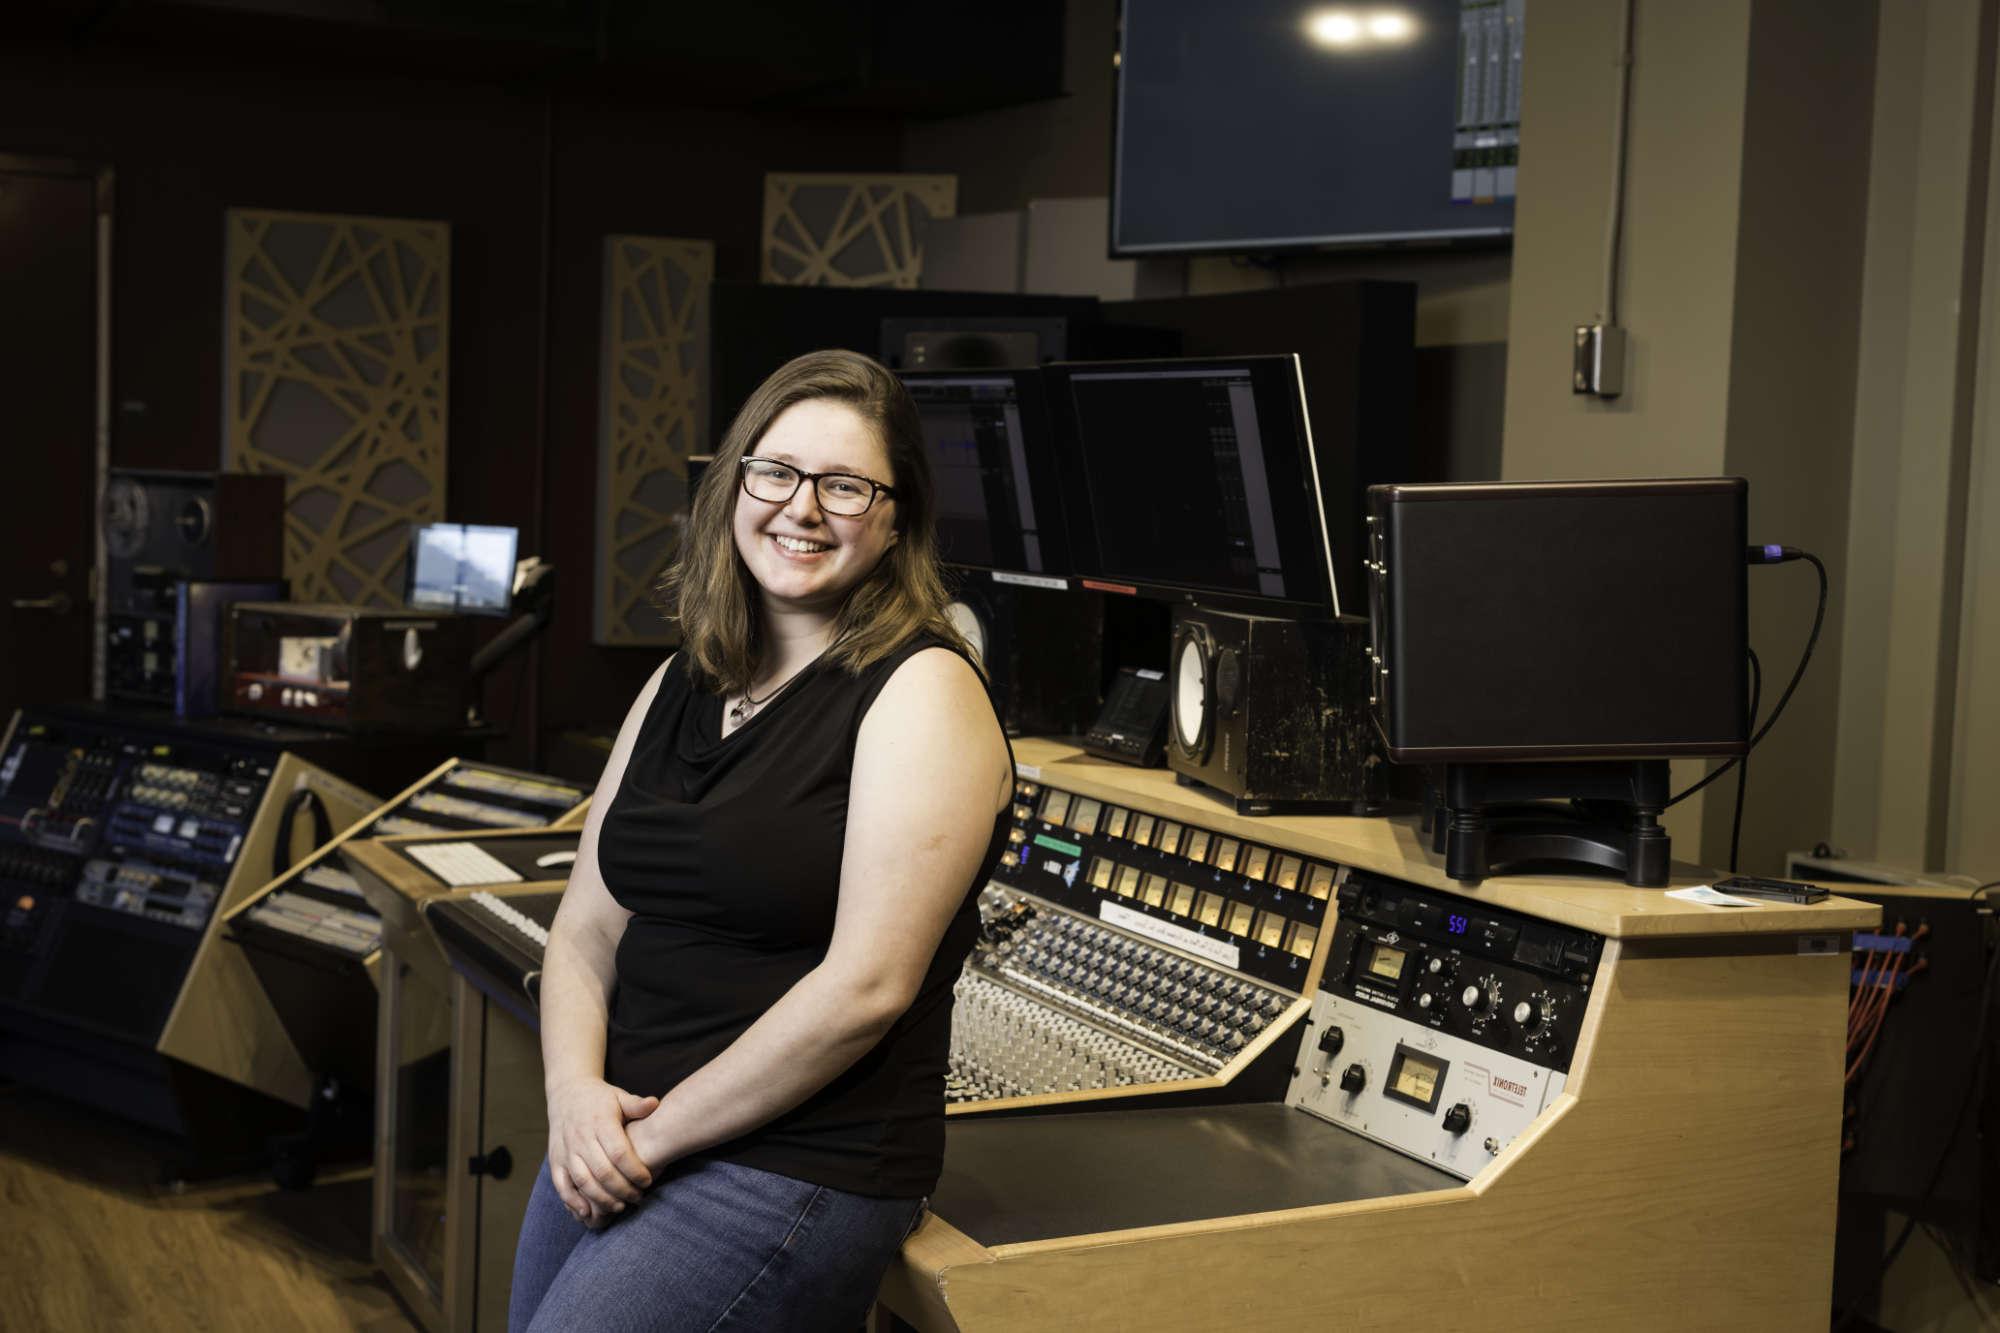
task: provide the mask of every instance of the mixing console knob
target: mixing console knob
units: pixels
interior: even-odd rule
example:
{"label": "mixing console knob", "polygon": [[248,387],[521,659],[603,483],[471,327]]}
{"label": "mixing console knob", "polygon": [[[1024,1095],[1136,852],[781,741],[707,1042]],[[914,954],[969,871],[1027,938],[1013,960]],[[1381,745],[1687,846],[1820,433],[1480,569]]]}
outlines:
{"label": "mixing console knob", "polygon": [[1362,1091],[1366,1085],[1367,1077],[1365,1068],[1360,1063],[1353,1063],[1346,1067],[1341,1077],[1340,1084],[1342,1091],[1349,1094],[1356,1094]]}
{"label": "mixing console knob", "polygon": [[1275,1016],[1282,1007],[1280,999],[1275,993],[1266,993],[1259,1006],[1262,1013],[1269,1016]]}
{"label": "mixing console knob", "polygon": [[1537,995],[1519,1002],[1514,1008],[1512,1016],[1515,1024],[1525,1029],[1539,1028],[1549,1017],[1547,996]]}
{"label": "mixing console knob", "polygon": [[1241,1049],[1247,1044],[1245,1039],[1240,1033],[1230,1032],[1223,1039],[1221,1044],[1233,1052]]}
{"label": "mixing console knob", "polygon": [[1434,1006],[1434,997],[1429,991],[1418,994],[1416,1002],[1419,1009],[1427,1014]]}
{"label": "mixing console knob", "polygon": [[1344,1031],[1339,1025],[1330,1025],[1319,1039],[1318,1048],[1330,1058],[1338,1054],[1344,1044]]}
{"label": "mixing console knob", "polygon": [[1467,985],[1461,993],[1461,1003],[1476,1018],[1485,1018],[1492,1014],[1499,1003],[1498,984],[1494,978],[1487,976]]}
{"label": "mixing console knob", "polygon": [[1462,1134],[1470,1127],[1471,1117],[1469,1106],[1464,1103],[1458,1103],[1449,1108],[1443,1118],[1444,1128],[1453,1135]]}

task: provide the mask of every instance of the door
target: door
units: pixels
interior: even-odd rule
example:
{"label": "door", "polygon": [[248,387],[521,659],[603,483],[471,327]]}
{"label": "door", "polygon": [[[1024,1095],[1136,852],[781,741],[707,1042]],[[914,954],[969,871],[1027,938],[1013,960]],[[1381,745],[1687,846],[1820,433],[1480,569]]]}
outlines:
{"label": "door", "polygon": [[[24,704],[86,699],[92,694],[93,614],[89,591],[97,528],[95,513],[99,413],[97,296],[99,173],[85,166],[0,156],[0,378],[0,457],[6,461],[6,481],[0,493],[0,720]],[[107,174],[101,194],[108,208]]]}

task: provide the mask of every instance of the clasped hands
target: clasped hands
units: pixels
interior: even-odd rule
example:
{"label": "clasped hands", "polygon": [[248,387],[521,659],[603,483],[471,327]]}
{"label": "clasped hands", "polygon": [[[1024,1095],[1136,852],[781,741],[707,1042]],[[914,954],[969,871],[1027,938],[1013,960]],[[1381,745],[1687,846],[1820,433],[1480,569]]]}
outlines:
{"label": "clasped hands", "polygon": [[653,1116],[661,1104],[657,1096],[638,1096],[599,1079],[576,1079],[550,1090],[548,1099],[549,1125],[548,1160],[552,1184],[565,1205],[582,1225],[598,1230],[636,1202],[674,1155],[665,1142],[665,1126]]}

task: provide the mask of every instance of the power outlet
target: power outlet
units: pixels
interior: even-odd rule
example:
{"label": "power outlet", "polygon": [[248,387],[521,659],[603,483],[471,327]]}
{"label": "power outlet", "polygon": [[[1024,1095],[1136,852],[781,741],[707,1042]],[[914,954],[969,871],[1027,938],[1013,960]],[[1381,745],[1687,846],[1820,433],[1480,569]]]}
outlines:
{"label": "power outlet", "polygon": [[1572,387],[1573,393],[1608,398],[1620,396],[1624,387],[1626,348],[1626,331],[1618,327],[1602,324],[1576,326],[1574,335]]}

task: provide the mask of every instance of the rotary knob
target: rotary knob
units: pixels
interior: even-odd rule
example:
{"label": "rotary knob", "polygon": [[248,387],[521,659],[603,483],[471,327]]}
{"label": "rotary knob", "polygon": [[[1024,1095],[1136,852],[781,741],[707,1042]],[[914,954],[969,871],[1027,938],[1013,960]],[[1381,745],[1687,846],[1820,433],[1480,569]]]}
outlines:
{"label": "rotary knob", "polygon": [[1515,1005],[1511,1015],[1514,1023],[1527,1037],[1538,1037],[1549,1031],[1553,1024],[1555,1013],[1555,998],[1545,991],[1528,996]]}
{"label": "rotary knob", "polygon": [[1359,1063],[1353,1063],[1346,1067],[1341,1077],[1340,1084],[1342,1091],[1349,1094],[1357,1094],[1364,1089],[1367,1079],[1366,1069]]}
{"label": "rotary knob", "polygon": [[1487,1018],[1495,1012],[1500,1000],[1498,982],[1489,975],[1465,986],[1460,997],[1461,1004],[1475,1020]]}
{"label": "rotary knob", "polygon": [[1330,1058],[1338,1054],[1344,1044],[1344,1031],[1339,1025],[1330,1025],[1318,1040],[1318,1048]]}
{"label": "rotary knob", "polygon": [[1463,1134],[1469,1127],[1472,1120],[1469,1106],[1464,1103],[1457,1103],[1447,1110],[1443,1119],[1443,1127],[1453,1135]]}

